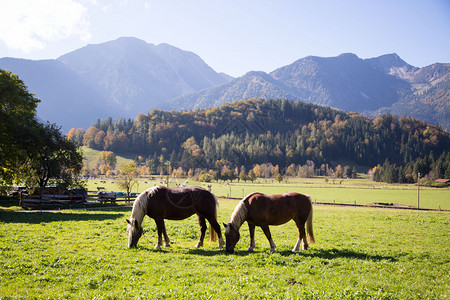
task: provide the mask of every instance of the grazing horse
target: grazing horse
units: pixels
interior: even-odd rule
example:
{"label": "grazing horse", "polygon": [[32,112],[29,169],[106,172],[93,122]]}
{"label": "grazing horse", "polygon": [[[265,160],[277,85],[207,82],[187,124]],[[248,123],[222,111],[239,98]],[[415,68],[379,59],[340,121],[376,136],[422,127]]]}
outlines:
{"label": "grazing horse", "polygon": [[267,195],[257,192],[248,195],[239,202],[232,214],[229,223],[225,224],[226,252],[233,253],[236,244],[240,238],[239,229],[246,220],[249,226],[250,240],[250,244],[248,251],[252,252],[255,247],[255,242],[254,238],[255,226],[261,227],[270,244],[271,252],[275,252],[276,246],[272,239],[271,234],[269,229],[269,225],[281,225],[293,219],[299,231],[298,240],[292,251],[298,251],[301,240],[303,244],[304,251],[309,247],[306,239],[305,224],[306,222],[309,242],[314,244],[314,239],[312,223],[312,202],[309,196],[296,193],[291,193],[272,195]]}
{"label": "grazing horse", "polygon": [[146,214],[154,219],[157,227],[158,241],[155,248],[161,248],[162,244],[162,236],[164,234],[165,246],[170,248],[170,241],[167,235],[165,226],[164,219],[175,220],[183,220],[197,213],[201,233],[196,248],[203,246],[203,242],[207,227],[205,219],[211,224],[210,235],[210,240],[215,242],[217,233],[219,240],[219,248],[221,249],[224,244],[221,233],[220,226],[217,221],[217,210],[218,202],[216,197],[208,191],[199,187],[169,188],[162,186],[155,186],[143,192],[135,199],[132,210],[130,219],[125,220],[128,222],[127,231],[129,236],[128,247],[136,247],[139,239],[143,234],[142,222]]}

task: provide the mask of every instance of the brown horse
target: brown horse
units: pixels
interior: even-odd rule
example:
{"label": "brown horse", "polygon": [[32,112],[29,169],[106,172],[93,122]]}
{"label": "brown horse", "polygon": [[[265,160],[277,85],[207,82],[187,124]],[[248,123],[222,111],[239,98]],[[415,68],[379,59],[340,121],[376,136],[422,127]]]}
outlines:
{"label": "brown horse", "polygon": [[299,251],[300,241],[302,241],[304,250],[308,249],[308,244],[306,240],[305,223],[307,224],[307,230],[310,243],[314,243],[314,239],[312,223],[312,206],[311,197],[296,193],[290,193],[274,195],[267,195],[260,193],[252,193],[243,198],[236,207],[231,216],[229,223],[225,224],[226,252],[233,253],[236,244],[240,238],[239,229],[246,220],[249,226],[250,240],[250,244],[248,251],[252,252],[255,247],[255,242],[254,238],[255,226],[261,227],[270,244],[271,252],[275,252],[276,246],[272,239],[271,234],[269,229],[269,225],[281,225],[293,219],[299,231],[298,240],[292,251]]}
{"label": "brown horse", "polygon": [[220,230],[220,226],[217,221],[217,210],[218,202],[215,196],[207,190],[199,187],[169,188],[162,186],[156,186],[143,192],[135,199],[132,210],[130,219],[125,220],[128,222],[127,231],[129,236],[128,247],[136,247],[139,239],[143,233],[142,224],[143,218],[147,215],[155,220],[158,236],[158,241],[155,248],[161,248],[162,244],[162,235],[164,235],[165,244],[166,248],[170,246],[170,241],[167,235],[165,226],[164,219],[175,220],[183,220],[197,213],[201,233],[199,240],[195,247],[202,247],[207,227],[205,219],[211,224],[210,237],[210,241],[216,241],[216,233],[219,238],[219,248],[221,249],[224,244]]}

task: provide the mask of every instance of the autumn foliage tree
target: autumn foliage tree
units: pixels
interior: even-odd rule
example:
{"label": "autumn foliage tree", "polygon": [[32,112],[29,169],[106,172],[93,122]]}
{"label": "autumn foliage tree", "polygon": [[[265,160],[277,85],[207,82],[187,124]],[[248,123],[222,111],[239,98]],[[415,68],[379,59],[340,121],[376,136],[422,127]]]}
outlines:
{"label": "autumn foliage tree", "polygon": [[118,177],[119,175],[119,179],[116,184],[122,189],[126,191],[128,197],[130,195],[132,187],[137,183],[136,178],[138,174],[137,165],[133,162],[131,162],[120,167]]}

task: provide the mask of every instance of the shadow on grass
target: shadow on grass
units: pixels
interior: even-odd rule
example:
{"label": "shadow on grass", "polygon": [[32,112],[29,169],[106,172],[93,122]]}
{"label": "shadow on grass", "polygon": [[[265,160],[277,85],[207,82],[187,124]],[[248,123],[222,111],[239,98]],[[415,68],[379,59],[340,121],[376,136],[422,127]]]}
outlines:
{"label": "shadow on grass", "polygon": [[188,254],[203,256],[209,257],[213,256],[226,254],[225,250],[220,250],[217,248],[216,250],[212,250],[196,249],[190,249],[187,251],[187,255]]}
{"label": "shadow on grass", "polygon": [[344,258],[365,260],[378,261],[385,260],[392,261],[396,261],[395,257],[390,256],[376,255],[372,255],[367,253],[354,251],[347,249],[340,249],[333,248],[329,249],[311,249],[304,251],[295,252],[289,251],[283,251],[279,252],[281,256],[299,255],[307,257],[313,257],[327,259],[332,260],[330,259]]}
{"label": "shadow on grass", "polygon": [[[276,253],[282,256],[286,256],[298,255],[306,257],[327,259],[330,260],[334,259],[343,258],[366,260],[376,261],[387,260],[393,262],[397,260],[391,256],[375,255],[371,255],[366,253],[353,251],[348,249],[339,249],[333,248],[331,249],[312,249],[305,251],[294,252],[290,251],[281,251]],[[186,251],[189,254],[203,256],[213,256],[226,254],[227,255],[233,255],[243,257],[254,255],[258,253],[266,253],[271,256],[269,250],[251,252],[245,251],[236,251],[232,254],[224,252],[226,250],[218,250],[190,249]],[[163,250],[155,250],[151,249],[151,251],[165,251]]]}
{"label": "shadow on grass", "polygon": [[159,249],[154,248],[154,246],[138,245],[137,248],[131,248],[128,250],[135,251],[145,251],[155,253],[173,253],[177,252],[180,254],[185,254],[203,256],[209,257],[218,255],[222,255],[226,253],[225,250],[218,250],[220,249],[214,250],[210,249],[206,250],[201,248],[189,248],[181,249],[179,248],[175,250],[171,247],[163,247]]}
{"label": "shadow on grass", "polygon": [[11,223],[19,223],[36,224],[49,222],[62,221],[98,221],[118,219],[124,216],[120,214],[108,214],[103,212],[86,214],[88,213],[64,212],[65,211],[57,212],[18,212],[0,211],[0,222]]}

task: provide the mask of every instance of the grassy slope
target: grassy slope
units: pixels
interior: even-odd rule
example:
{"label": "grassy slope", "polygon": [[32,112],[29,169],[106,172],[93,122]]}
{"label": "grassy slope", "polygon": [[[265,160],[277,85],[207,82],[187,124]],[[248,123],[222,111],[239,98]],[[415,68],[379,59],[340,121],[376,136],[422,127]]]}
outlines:
{"label": "grassy slope", "polygon": [[[84,161],[85,166],[89,166],[90,169],[99,165],[100,153],[101,151],[96,150],[89,148],[85,146],[82,146]],[[123,157],[118,155],[116,156],[117,160],[116,166],[119,167],[122,165],[133,161],[132,159]]]}
{"label": "grassy slope", "polygon": [[[159,251],[152,249],[157,239],[154,221],[146,218],[143,225],[147,233],[141,239],[137,249],[129,250],[126,246],[125,218],[129,217],[130,207],[107,211],[73,211],[30,213],[0,212],[0,224],[3,229],[0,233],[0,298],[12,297],[35,298],[92,298],[101,299],[122,298],[230,299],[257,298],[362,299],[374,298],[399,299],[448,299],[450,288],[449,242],[450,223],[447,212],[425,212],[315,206],[314,223],[316,242],[309,250],[294,254],[290,252],[296,240],[296,230],[293,222],[271,228],[274,240],[278,247],[278,253],[270,255],[268,243],[260,229],[256,230],[257,251],[252,254],[245,252],[249,242],[247,225],[241,227],[241,239],[237,245],[235,256],[217,250],[217,243],[205,242],[205,249],[193,249],[199,232],[195,216],[183,221],[167,221],[167,230],[173,246]],[[226,222],[236,204],[234,200],[220,200],[219,222]]]}

